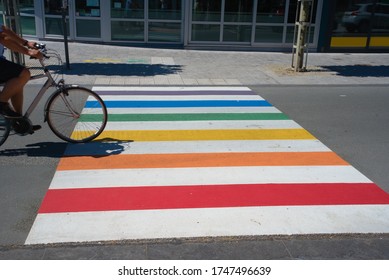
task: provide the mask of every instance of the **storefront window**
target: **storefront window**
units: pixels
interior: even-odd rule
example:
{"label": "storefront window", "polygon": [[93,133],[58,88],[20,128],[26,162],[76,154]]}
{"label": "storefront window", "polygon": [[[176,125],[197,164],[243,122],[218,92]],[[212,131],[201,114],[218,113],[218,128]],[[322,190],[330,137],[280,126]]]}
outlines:
{"label": "storefront window", "polygon": [[258,0],[257,15],[257,22],[260,23],[284,23],[285,11],[286,6],[285,5],[285,0],[281,1],[263,0]]}
{"label": "storefront window", "polygon": [[62,0],[45,0],[44,2],[45,14],[48,15],[61,15],[62,13],[61,6],[62,8]]}
{"label": "storefront window", "polygon": [[148,40],[151,42],[171,42],[171,43],[175,42],[177,43],[181,41],[181,23],[165,23],[151,22],[149,23]]}
{"label": "storefront window", "polygon": [[34,1],[32,0],[19,0],[19,10],[21,18],[21,28],[24,35],[36,35],[35,18]]}
{"label": "storefront window", "polygon": [[76,3],[76,16],[99,17],[100,17],[100,1],[98,0],[77,0]]}
{"label": "storefront window", "polygon": [[224,21],[227,22],[246,22],[251,23],[253,19],[253,0],[225,0],[225,14]]}
{"label": "storefront window", "polygon": [[117,18],[138,19],[143,19],[144,17],[144,0],[111,0],[111,18]]}
{"label": "storefront window", "polygon": [[355,47],[360,48],[383,47],[389,47],[389,1],[387,0],[376,1],[368,0],[356,0],[342,1],[338,0],[336,3],[336,11],[333,23],[333,28],[331,44],[332,47]]}
{"label": "storefront window", "polygon": [[256,27],[255,36],[255,42],[258,43],[282,43],[283,35],[283,31],[284,27],[282,26],[258,26]]}
{"label": "storefront window", "polygon": [[177,20],[181,20],[181,0],[149,0],[149,18],[152,19],[156,19]]}
{"label": "storefront window", "polygon": [[193,24],[191,33],[192,35],[192,40],[195,41],[208,41],[212,42],[216,41],[220,41],[220,25],[210,24]]}
{"label": "storefront window", "polygon": [[223,41],[226,42],[250,42],[251,40],[251,34],[252,26],[250,25],[224,25],[223,32]]}
{"label": "storefront window", "polygon": [[139,41],[143,42],[144,40],[144,23],[142,22],[120,21],[112,21],[111,26],[111,32],[112,40],[134,41]]}
{"label": "storefront window", "polygon": [[192,17],[192,21],[201,21],[212,22],[217,21],[215,22],[220,22],[221,18],[221,0],[194,0],[193,2]]}
{"label": "storefront window", "polygon": [[[46,34],[55,35],[59,35],[63,36],[64,34],[63,28],[62,11],[62,0],[45,0],[44,2],[45,18],[45,22]],[[69,26],[68,28],[68,36],[69,34]]]}

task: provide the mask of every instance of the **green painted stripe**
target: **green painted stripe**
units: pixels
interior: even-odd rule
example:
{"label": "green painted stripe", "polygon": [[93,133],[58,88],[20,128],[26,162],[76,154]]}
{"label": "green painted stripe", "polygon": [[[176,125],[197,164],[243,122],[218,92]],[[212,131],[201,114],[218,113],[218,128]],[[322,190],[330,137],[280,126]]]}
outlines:
{"label": "green painted stripe", "polygon": [[[192,121],[225,120],[290,120],[285,114],[279,113],[207,113],[205,114],[110,114],[108,119],[113,122],[120,121]],[[81,121],[93,121],[96,117],[96,115],[90,114],[86,114],[81,116]]]}

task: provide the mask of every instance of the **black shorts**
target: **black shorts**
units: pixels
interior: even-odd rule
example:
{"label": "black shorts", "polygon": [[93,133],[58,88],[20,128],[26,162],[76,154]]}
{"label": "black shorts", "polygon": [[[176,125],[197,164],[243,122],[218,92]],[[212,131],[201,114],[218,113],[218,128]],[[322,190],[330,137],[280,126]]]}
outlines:
{"label": "black shorts", "polygon": [[23,70],[24,68],[24,66],[14,63],[5,59],[0,58],[0,83],[4,83],[8,81],[13,78],[18,77]]}

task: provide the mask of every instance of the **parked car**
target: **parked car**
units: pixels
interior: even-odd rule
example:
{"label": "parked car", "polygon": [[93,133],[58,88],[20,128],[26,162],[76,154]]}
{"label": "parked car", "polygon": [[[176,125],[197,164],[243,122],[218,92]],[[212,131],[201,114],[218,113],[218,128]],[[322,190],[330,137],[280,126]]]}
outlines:
{"label": "parked car", "polygon": [[[363,33],[369,32],[370,24],[372,29],[389,29],[389,4],[377,3],[374,10],[374,3],[369,3],[367,4],[360,4],[354,5],[350,11],[346,11],[343,16],[342,20],[342,24],[348,32],[353,32],[357,31]],[[372,14],[374,11],[374,16],[372,20]]]}

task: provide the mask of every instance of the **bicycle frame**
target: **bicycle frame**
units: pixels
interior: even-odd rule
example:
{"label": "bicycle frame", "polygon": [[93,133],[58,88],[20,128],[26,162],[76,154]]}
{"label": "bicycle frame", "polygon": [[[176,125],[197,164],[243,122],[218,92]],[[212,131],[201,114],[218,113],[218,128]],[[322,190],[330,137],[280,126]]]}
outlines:
{"label": "bicycle frame", "polygon": [[[50,72],[44,64],[42,60],[40,60],[40,64],[41,64],[43,68],[44,74],[42,74],[32,77],[31,80],[35,80],[41,78],[46,77],[47,79],[44,84],[39,91],[26,111],[24,115],[24,117],[28,118],[35,109],[48,89],[51,87],[55,87],[59,88],[64,87],[64,81],[62,78],[57,84],[55,81]],[[44,115],[45,113],[44,119],[46,122],[46,115],[47,101],[46,104],[44,108]]]}

